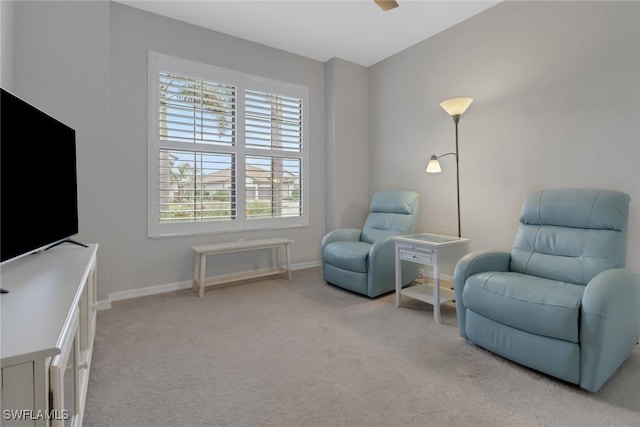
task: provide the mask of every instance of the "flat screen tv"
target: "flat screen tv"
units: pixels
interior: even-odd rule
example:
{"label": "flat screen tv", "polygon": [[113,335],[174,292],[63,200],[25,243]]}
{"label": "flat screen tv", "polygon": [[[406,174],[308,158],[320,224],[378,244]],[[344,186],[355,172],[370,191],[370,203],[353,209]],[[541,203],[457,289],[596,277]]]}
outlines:
{"label": "flat screen tv", "polygon": [[21,257],[70,240],[70,237],[78,233],[78,217],[75,130],[4,89],[1,89],[0,106],[0,265]]}

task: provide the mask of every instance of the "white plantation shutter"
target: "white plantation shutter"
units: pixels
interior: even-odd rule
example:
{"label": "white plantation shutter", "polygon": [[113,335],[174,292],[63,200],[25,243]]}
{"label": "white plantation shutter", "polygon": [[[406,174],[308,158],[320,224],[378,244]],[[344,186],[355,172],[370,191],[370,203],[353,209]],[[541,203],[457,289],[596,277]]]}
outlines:
{"label": "white plantation shutter", "polygon": [[304,114],[308,89],[298,86],[257,77],[157,54],[150,53],[150,96],[149,189],[149,233],[151,237],[298,226],[308,224],[306,204],[306,162]]}
{"label": "white plantation shutter", "polygon": [[159,72],[158,123],[159,143],[170,142],[185,146],[185,151],[160,147],[159,152],[159,191],[158,218],[160,223],[170,223],[231,220],[236,218],[235,195],[235,154],[215,151],[215,145],[235,146],[236,142],[236,90],[235,86],[176,73]]}
{"label": "white plantation shutter", "polygon": [[236,215],[235,198],[235,163],[233,154],[172,150],[160,149],[159,154],[159,218],[161,223],[170,222],[218,221],[235,219]]}
{"label": "white plantation shutter", "polygon": [[159,78],[159,134],[161,140],[188,143],[201,143],[235,145],[235,130],[236,90],[234,86],[222,84],[197,78],[166,72],[161,72]]}
{"label": "white plantation shutter", "polygon": [[274,94],[245,90],[245,142],[247,147],[271,149],[277,149],[300,152],[302,148],[302,100]]}
{"label": "white plantation shutter", "polygon": [[301,181],[301,159],[263,156],[247,156],[245,169],[246,183],[246,201],[247,211],[245,216],[249,219],[303,216],[300,190]]}
{"label": "white plantation shutter", "polygon": [[259,156],[247,156],[245,161],[246,195],[246,218],[251,219],[302,216],[302,206],[299,189],[301,184],[301,158],[283,157],[288,152],[302,152],[302,100],[270,93],[251,90],[245,90],[244,95],[245,112],[244,116],[245,128],[245,147],[266,151]]}

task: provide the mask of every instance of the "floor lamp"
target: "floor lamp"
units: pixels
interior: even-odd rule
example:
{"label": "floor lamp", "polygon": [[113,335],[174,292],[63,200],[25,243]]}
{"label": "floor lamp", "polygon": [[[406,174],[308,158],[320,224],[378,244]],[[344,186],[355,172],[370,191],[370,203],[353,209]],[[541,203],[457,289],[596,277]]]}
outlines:
{"label": "floor lamp", "polygon": [[455,124],[455,152],[446,153],[440,156],[432,155],[426,168],[426,173],[440,173],[442,170],[439,161],[440,158],[450,155],[454,156],[456,160],[456,180],[458,227],[458,237],[461,237],[460,201],[459,172],[458,139],[458,123],[462,115],[467,109],[473,101],[473,98],[464,97],[462,98],[455,98],[446,100],[441,102],[440,106],[452,117]]}

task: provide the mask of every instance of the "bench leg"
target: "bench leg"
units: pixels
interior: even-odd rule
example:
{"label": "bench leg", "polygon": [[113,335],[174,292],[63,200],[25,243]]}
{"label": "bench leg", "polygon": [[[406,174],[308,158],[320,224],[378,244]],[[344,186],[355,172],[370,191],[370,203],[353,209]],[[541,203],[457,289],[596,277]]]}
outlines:
{"label": "bench leg", "polygon": [[288,242],[286,245],[286,258],[288,277],[290,281],[292,277],[291,269],[290,256],[290,245]]}
{"label": "bench leg", "polygon": [[193,283],[192,287],[194,290],[198,289],[198,285],[200,256],[197,253],[194,257],[194,264]]}
{"label": "bench leg", "polygon": [[206,263],[207,255],[205,254],[201,254],[200,258],[199,279],[199,297],[203,297],[204,295],[205,282],[206,268]]}
{"label": "bench leg", "polygon": [[281,250],[281,246],[275,246],[276,256],[276,260],[275,258],[277,268],[282,270],[284,267],[282,261]]}

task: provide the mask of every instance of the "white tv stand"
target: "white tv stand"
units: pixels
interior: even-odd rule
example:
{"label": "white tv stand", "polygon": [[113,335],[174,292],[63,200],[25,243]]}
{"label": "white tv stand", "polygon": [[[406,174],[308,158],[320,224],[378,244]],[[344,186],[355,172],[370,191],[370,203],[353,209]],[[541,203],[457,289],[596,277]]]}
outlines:
{"label": "white tv stand", "polygon": [[82,425],[95,331],[97,310],[96,291],[96,257],[98,245],[92,244],[85,248],[74,245],[65,245],[18,259],[0,267],[1,286],[10,292],[0,296],[1,336],[0,361],[2,390],[0,418],[2,426],[19,426],[56,427],[65,425],[78,426]]}

